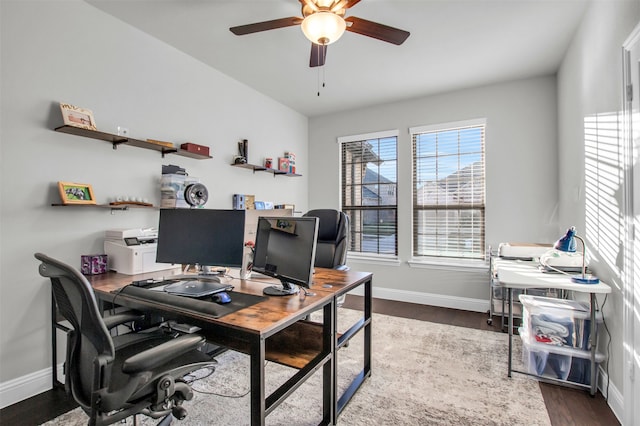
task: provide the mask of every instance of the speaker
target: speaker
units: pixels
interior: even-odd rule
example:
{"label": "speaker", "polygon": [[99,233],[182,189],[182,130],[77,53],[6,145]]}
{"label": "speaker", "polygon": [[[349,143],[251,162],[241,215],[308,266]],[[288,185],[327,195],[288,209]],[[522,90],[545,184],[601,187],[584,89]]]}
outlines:
{"label": "speaker", "polygon": [[208,190],[203,184],[199,183],[193,183],[195,184],[188,185],[185,190],[185,200],[190,206],[195,207],[200,207],[204,205],[208,200]]}

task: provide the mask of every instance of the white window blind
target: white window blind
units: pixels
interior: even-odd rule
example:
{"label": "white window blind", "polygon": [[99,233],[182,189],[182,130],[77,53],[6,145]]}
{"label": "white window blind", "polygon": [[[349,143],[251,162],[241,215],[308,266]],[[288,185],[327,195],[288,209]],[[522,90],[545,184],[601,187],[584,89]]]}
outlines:
{"label": "white window blind", "polygon": [[483,119],[470,121],[431,126],[411,128],[413,159],[413,257],[424,257],[485,259],[485,123]]}
{"label": "white window blind", "polygon": [[397,132],[380,133],[341,138],[337,141],[341,144],[341,199],[342,209],[350,218],[350,236],[349,251],[379,255],[397,255]]}

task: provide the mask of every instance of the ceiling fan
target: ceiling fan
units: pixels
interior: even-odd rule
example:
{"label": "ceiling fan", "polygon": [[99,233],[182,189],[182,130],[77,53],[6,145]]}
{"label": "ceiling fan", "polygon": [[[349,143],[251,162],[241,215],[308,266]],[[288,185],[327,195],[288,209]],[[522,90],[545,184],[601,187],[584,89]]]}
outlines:
{"label": "ceiling fan", "polygon": [[344,18],[346,10],[357,4],[361,0],[298,0],[302,5],[302,17],[289,17],[233,27],[229,30],[236,35],[243,35],[291,26],[300,25],[305,35],[312,43],[310,59],[310,67],[323,66],[326,59],[327,45],[337,41],[346,30],[352,32],[398,45],[402,44],[408,37],[410,33],[406,31],[353,16]]}

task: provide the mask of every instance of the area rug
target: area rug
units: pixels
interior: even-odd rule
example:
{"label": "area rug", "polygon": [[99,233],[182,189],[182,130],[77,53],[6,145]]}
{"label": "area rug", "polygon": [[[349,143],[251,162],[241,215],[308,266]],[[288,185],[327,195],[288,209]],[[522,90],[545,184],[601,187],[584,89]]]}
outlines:
{"label": "area rug", "polygon": [[[382,315],[373,314],[372,374],[341,413],[337,424],[351,426],[382,425],[551,425],[537,381],[522,375],[507,376],[507,334],[492,332]],[[249,425],[249,357],[229,350],[217,358],[218,364],[214,373],[193,383],[194,399],[184,404],[189,416],[183,421],[173,421],[177,425]],[[317,425],[322,419],[321,369],[266,418],[266,425],[296,426]],[[358,336],[338,352],[339,369],[338,384],[340,392],[362,368],[362,337]],[[295,370],[270,362],[266,362],[267,394],[291,377]],[[44,424],[48,426],[86,425],[88,417],[79,408]],[[351,322],[359,312],[340,308],[339,328]],[[158,422],[139,416],[139,424],[150,425]],[[195,375],[206,376],[206,370]]]}

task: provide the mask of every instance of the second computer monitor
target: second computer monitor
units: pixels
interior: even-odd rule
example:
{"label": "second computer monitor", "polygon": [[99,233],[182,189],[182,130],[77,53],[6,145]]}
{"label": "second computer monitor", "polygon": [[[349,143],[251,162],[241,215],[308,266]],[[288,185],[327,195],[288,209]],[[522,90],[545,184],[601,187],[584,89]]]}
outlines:
{"label": "second computer monitor", "polygon": [[312,284],[319,219],[315,217],[260,217],[258,220],[253,267],[254,271],[279,279],[283,285],[265,288],[264,293],[270,295],[286,295],[298,293],[298,285],[310,288]]}
{"label": "second computer monitor", "polygon": [[161,209],[158,230],[157,255],[157,262],[206,266],[240,267],[242,263],[244,242],[245,210],[185,209]]}

